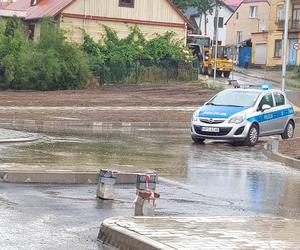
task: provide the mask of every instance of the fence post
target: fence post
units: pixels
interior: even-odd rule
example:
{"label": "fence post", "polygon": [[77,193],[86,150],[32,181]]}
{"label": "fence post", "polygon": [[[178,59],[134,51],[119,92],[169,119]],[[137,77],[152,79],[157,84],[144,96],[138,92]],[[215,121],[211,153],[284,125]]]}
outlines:
{"label": "fence post", "polygon": [[169,76],[170,64],[169,60],[167,60],[167,83],[169,83]]}
{"label": "fence post", "polygon": [[135,76],[136,81],[135,84],[139,83],[138,82],[138,61],[136,61],[135,64],[135,70],[136,78]]}

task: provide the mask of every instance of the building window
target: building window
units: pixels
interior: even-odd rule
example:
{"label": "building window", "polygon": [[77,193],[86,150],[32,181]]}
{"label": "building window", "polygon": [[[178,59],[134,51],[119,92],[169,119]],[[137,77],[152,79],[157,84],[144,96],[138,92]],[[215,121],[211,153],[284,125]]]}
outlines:
{"label": "building window", "polygon": [[218,28],[223,28],[224,22],[224,18],[223,17],[219,17],[218,24]]}
{"label": "building window", "polygon": [[257,13],[258,7],[256,6],[250,6],[250,16],[248,17],[252,18],[256,18],[257,17]]}
{"label": "building window", "polygon": [[242,41],[242,31],[237,31],[237,44],[240,44]]}
{"label": "building window", "polygon": [[236,14],[236,18],[238,21],[239,17],[239,12],[237,12]]}
{"label": "building window", "polygon": [[134,0],[119,0],[119,6],[122,7],[127,7],[134,8]]}
{"label": "building window", "polygon": [[293,6],[292,21],[292,28],[297,28],[297,29],[299,28],[300,14],[300,5],[295,5]]}
{"label": "building window", "polygon": [[218,28],[223,28],[224,24],[224,18],[223,17],[219,17],[218,20],[218,22],[215,21],[217,20],[216,17],[214,17],[214,27],[216,27],[216,24]]}
{"label": "building window", "polygon": [[282,5],[278,5],[277,7],[276,14],[276,18],[277,22],[283,22],[284,18],[285,20],[284,15],[285,15],[284,12],[284,6]]}
{"label": "building window", "polygon": [[282,40],[278,39],[276,39],[275,42],[274,53],[274,57],[279,58],[281,57],[282,49]]}

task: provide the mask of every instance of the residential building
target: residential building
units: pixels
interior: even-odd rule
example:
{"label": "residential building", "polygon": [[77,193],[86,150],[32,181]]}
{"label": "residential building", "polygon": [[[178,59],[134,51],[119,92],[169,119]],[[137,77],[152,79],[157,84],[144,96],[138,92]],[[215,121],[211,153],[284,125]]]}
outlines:
{"label": "residential building", "polygon": [[[284,26],[285,14],[285,1],[281,0],[271,0],[270,23],[270,27],[268,35],[268,55],[267,66],[271,66],[282,65],[283,41]],[[300,1],[295,0],[291,0],[289,8],[289,21],[288,26],[289,30],[288,35],[288,44],[287,63],[290,65],[300,65],[300,52],[295,48],[295,44],[299,44],[300,32]]]}
{"label": "residential building", "polygon": [[269,26],[269,21],[270,5],[268,0],[245,0],[241,2],[241,3],[226,23],[227,29],[226,45],[233,45],[240,44],[244,41],[251,39],[251,34],[257,32],[263,32],[268,30]]}
{"label": "residential building", "polygon": [[[206,15],[198,13],[197,9],[195,8],[189,8],[186,12],[187,15],[191,20],[195,28],[194,32],[199,34],[208,35],[212,41],[214,40],[215,32],[215,17],[216,19],[215,13],[216,15],[215,10],[213,12]],[[232,14],[234,10],[222,1],[220,1],[220,5],[218,8],[218,19],[217,23],[218,31],[218,41],[220,45],[225,45],[226,39],[226,35],[227,33],[225,24],[228,19]]]}
{"label": "residential building", "polygon": [[185,43],[187,31],[187,27],[192,24],[189,21],[170,0],[76,0],[17,0],[0,9],[0,16],[9,16],[16,15],[23,19],[28,26],[31,36],[35,39],[39,38],[40,28],[40,19],[49,16],[55,17],[60,27],[66,30],[68,38],[73,41],[80,43],[83,41],[83,30],[93,38],[98,41],[104,32],[104,26],[108,26],[117,31],[118,35],[121,37],[128,35],[130,26],[137,25],[146,38],[150,38],[157,34],[163,34],[169,31],[175,33],[175,38]]}
{"label": "residential building", "polygon": [[[267,60],[267,42],[266,35],[269,29],[270,4],[268,0],[243,0],[229,19],[226,24],[227,28],[227,32],[226,45],[232,48],[232,50],[236,50],[233,53],[245,56],[248,58],[246,59],[241,57],[237,55],[236,56],[237,61],[246,60],[245,64],[249,65],[250,63],[262,65],[265,65]],[[246,54],[242,53],[239,53],[242,47],[252,47],[252,49],[248,49]]]}

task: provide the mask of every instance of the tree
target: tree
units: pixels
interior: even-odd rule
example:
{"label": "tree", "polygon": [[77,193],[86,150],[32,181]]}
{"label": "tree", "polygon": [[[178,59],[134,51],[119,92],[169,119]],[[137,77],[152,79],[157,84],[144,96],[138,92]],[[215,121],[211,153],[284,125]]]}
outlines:
{"label": "tree", "polygon": [[172,1],[176,6],[182,10],[186,10],[189,6],[191,6],[190,4],[191,0],[172,0]]}
{"label": "tree", "polygon": [[202,16],[204,16],[204,34],[208,33],[207,32],[207,27],[206,18],[208,14],[212,14],[217,3],[217,1],[215,0],[189,0],[191,1],[191,5],[196,8],[200,16],[199,29],[200,32],[199,33],[201,32],[200,27],[201,29],[201,24]]}
{"label": "tree", "polygon": [[15,16],[8,18],[6,23],[5,28],[4,35],[8,37],[12,37],[14,36],[16,31],[21,27],[21,24],[20,19]]}
{"label": "tree", "polygon": [[[173,0],[173,3],[177,5],[180,9],[185,10],[189,7],[193,7],[196,8],[200,16],[200,19],[199,28],[200,30],[202,16],[204,16],[204,21],[205,19],[206,20],[206,16],[213,13],[215,7],[220,5],[222,3],[218,0]],[[205,20],[204,28],[204,33],[208,33],[207,32],[206,22]]]}

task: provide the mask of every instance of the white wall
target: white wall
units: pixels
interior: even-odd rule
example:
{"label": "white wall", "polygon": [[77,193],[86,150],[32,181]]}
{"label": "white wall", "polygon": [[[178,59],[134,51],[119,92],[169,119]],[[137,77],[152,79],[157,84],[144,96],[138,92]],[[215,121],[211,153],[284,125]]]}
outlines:
{"label": "white wall", "polygon": [[[226,7],[225,6],[221,6],[219,10],[219,17],[223,17],[223,28],[218,28],[218,41],[222,41],[222,45],[225,45],[226,37],[226,26],[225,24],[226,22],[232,14],[233,12]],[[207,35],[209,35],[212,41],[214,38],[214,24],[215,10],[211,15],[207,15],[206,17],[207,21]],[[204,21],[205,23],[205,18],[203,15],[201,18],[201,30],[204,35],[205,26]],[[200,17],[196,17],[195,20],[199,26]]]}

